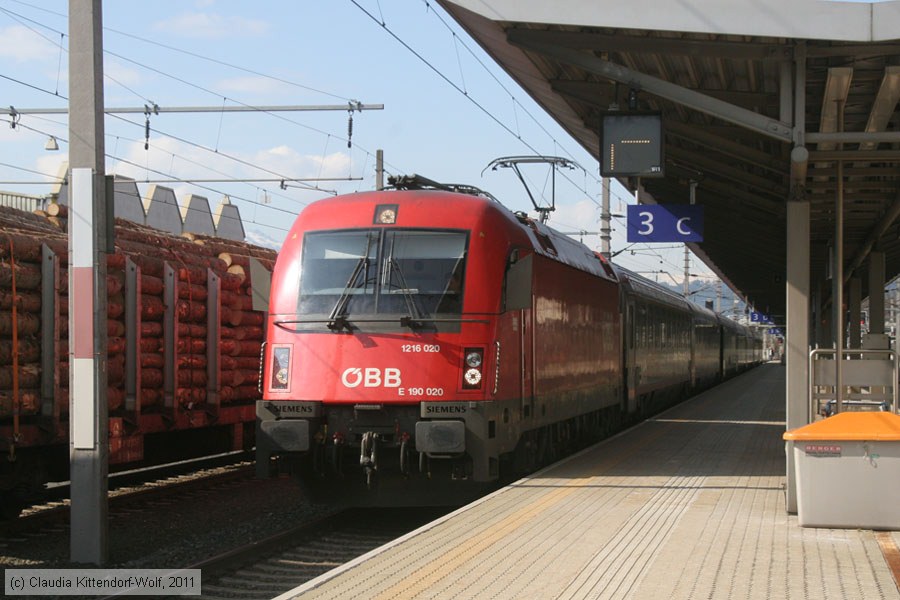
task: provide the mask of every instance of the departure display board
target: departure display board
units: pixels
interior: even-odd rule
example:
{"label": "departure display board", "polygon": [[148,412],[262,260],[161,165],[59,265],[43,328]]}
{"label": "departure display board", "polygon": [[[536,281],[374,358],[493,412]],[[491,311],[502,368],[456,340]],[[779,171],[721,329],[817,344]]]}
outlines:
{"label": "departure display board", "polygon": [[656,113],[611,113],[603,116],[602,123],[601,152],[601,175],[605,177],[635,176],[642,177],[664,177],[663,131],[661,115]]}

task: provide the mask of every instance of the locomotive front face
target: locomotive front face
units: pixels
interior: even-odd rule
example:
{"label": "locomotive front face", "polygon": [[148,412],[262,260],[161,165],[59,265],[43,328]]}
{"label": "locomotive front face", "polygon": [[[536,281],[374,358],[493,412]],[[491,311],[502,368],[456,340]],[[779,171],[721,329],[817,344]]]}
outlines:
{"label": "locomotive front face", "polygon": [[[466,347],[461,347],[462,311],[468,235],[466,231],[380,228],[307,232],[304,237],[298,290],[292,315],[274,315],[270,375],[266,382],[270,399],[321,400],[330,404],[386,403],[398,404],[453,397],[459,391],[479,388],[480,372],[474,369],[468,380],[459,372],[466,359]],[[479,362],[476,358],[477,349],[470,349],[469,362]]]}
{"label": "locomotive front face", "polygon": [[263,453],[325,452],[326,462],[340,463],[337,453],[353,449],[364,468],[376,468],[397,450],[401,472],[421,453],[444,457],[462,456],[466,449],[466,421],[470,403],[486,399],[489,374],[491,321],[482,314],[474,317],[465,312],[467,275],[485,266],[470,264],[472,232],[449,220],[430,218],[424,222],[448,224],[447,228],[412,226],[410,222],[397,223],[406,206],[377,204],[365,227],[308,229],[296,241],[299,258],[295,266],[278,265],[274,279],[263,379],[264,400],[257,407]]}

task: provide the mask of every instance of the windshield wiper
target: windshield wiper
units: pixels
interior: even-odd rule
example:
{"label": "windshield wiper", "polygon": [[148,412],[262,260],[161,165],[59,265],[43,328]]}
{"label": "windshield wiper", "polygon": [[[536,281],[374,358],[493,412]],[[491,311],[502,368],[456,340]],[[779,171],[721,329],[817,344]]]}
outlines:
{"label": "windshield wiper", "polygon": [[401,287],[400,290],[404,297],[409,315],[401,318],[400,321],[401,325],[413,328],[419,327],[422,325],[420,321],[422,315],[417,306],[416,301],[409,288],[398,262],[392,256],[389,261],[393,271],[396,273]]}
{"label": "windshield wiper", "polygon": [[329,316],[327,326],[329,329],[339,331],[345,328],[351,330],[349,322],[344,314],[348,304],[351,290],[356,287],[356,282],[363,267],[368,265],[368,255],[363,255],[359,260],[349,278],[341,295],[338,299]]}

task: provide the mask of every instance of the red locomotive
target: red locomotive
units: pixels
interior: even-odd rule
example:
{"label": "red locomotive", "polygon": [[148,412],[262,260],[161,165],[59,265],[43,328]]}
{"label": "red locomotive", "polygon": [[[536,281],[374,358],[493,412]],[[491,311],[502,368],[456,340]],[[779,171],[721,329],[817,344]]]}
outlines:
{"label": "red locomotive", "polygon": [[[257,466],[260,476],[270,475],[276,454],[298,465],[302,479],[333,497],[369,504],[428,501],[453,502],[479,492],[514,474],[526,473],[694,389],[725,377],[729,359],[722,349],[724,327],[719,318],[648,281],[617,269],[587,247],[520,213],[512,213],[489,195],[474,189],[407,177],[394,183],[399,189],[341,196],[313,203],[300,214],[281,249],[273,273],[262,376],[263,399],[257,403]],[[648,347],[660,347],[669,359],[648,363],[641,357]],[[696,339],[716,348],[694,349]],[[750,346],[759,342],[745,331]]]}

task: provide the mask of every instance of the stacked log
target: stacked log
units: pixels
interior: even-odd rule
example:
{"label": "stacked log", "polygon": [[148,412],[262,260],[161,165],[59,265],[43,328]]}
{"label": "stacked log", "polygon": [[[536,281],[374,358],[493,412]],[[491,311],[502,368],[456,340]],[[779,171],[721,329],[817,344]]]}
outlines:
{"label": "stacked log", "polygon": [[266,249],[239,242],[190,233],[187,237],[195,247],[199,247],[216,256],[226,268],[226,278],[222,279],[220,318],[222,387],[219,394],[222,404],[250,400],[259,396],[258,385],[261,343],[264,338],[264,312],[253,311],[250,275],[250,258],[255,259],[271,273],[274,266],[275,253]]}
{"label": "stacked log", "polygon": [[[168,352],[175,352],[174,401],[177,409],[200,409],[208,403],[207,388],[217,390],[221,403],[251,401],[258,398],[259,353],[264,334],[264,313],[253,311],[250,288],[249,258],[256,258],[270,271],[274,263],[274,251],[238,242],[203,236],[192,239],[175,236],[118,218],[115,225],[115,253],[107,255],[107,361],[109,409],[112,414],[125,409],[126,322],[125,279],[127,259],[140,268],[138,305],[139,321],[137,360],[140,375],[137,399],[141,413],[167,411],[164,400],[164,371]],[[35,215],[0,206],[0,417],[9,417],[18,406],[18,415],[30,415],[40,411],[41,353],[56,351],[59,386],[57,401],[63,414],[68,411],[68,295],[66,206],[50,205],[45,213]],[[48,326],[58,328],[57,348],[42,349],[41,329],[49,325],[41,322],[42,243],[59,256],[59,274],[55,289],[60,304],[56,322]],[[221,341],[215,338],[213,347],[208,347],[207,314],[210,292],[207,288],[209,270],[219,278],[221,289],[215,308],[219,311]],[[166,315],[166,264],[174,271],[177,294],[173,308],[176,325],[172,350],[165,347],[163,334]],[[221,375],[217,386],[207,373],[210,352],[217,352]]]}
{"label": "stacked log", "polygon": [[0,274],[0,416],[16,415],[25,416],[36,414],[40,410],[41,306],[40,292],[41,282],[41,244],[34,241],[44,235],[51,237],[56,233],[46,219],[10,208],[0,207]]}

